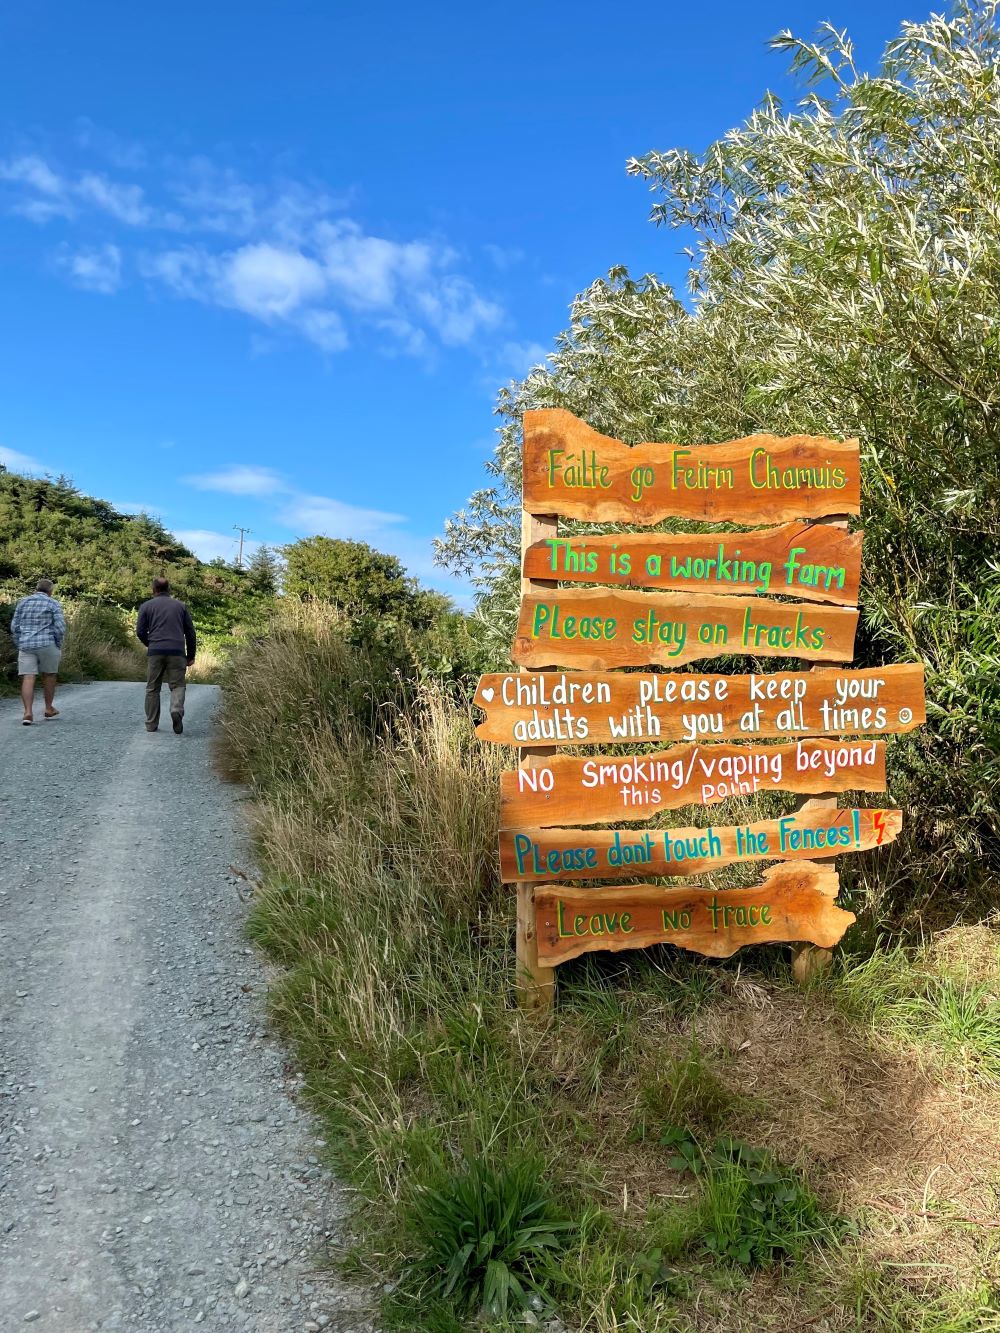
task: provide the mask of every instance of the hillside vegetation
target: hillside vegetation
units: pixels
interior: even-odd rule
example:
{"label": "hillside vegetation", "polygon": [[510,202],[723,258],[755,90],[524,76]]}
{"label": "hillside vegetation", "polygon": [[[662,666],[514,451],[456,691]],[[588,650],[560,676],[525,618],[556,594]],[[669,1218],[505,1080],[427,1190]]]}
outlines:
{"label": "hillside vegetation", "polygon": [[133,634],[134,609],[149,596],[153,576],[167,576],[176,595],[189,604],[202,638],[197,673],[201,678],[215,670],[219,649],[241,632],[263,623],[276,593],[274,574],[266,559],[242,571],[221,562],[203,563],[151,516],[123,514],[106,501],[84,495],[65,478],[38,478],[19,475],[0,466],[0,689],[14,687],[16,658],[7,630],[16,600],[33,590],[39,577],[51,577],[67,614],[68,629],[60,674],[63,680],[144,678],[144,655]]}
{"label": "hillside vegetation", "polygon": [[[762,947],[717,963],[668,949],[581,958],[559,969],[557,1011],[541,1024],[513,1007],[514,903],[496,865],[498,771],[516,756],[475,743],[468,692],[485,651],[476,634],[451,635],[444,655],[405,616],[393,627],[314,606],[275,619],[268,638],[237,658],[226,678],[222,762],[254,786],[259,866],[250,930],[281,967],[272,1011],[296,1046],[340,1169],[358,1189],[357,1246],[345,1260],[384,1287],[387,1326],[435,1333],[545,1325],[606,1333],[746,1333],[811,1328],[831,1333],[971,1333],[1000,1328],[1000,943],[996,915],[1000,851],[1000,325],[1000,36],[992,3],[904,27],[875,76],[856,71],[848,38],[828,29],[817,43],[777,42],[816,90],[790,110],[771,99],[704,154],[654,151],[630,165],[657,192],[654,221],[695,233],[690,309],[658,280],[615,269],[580,296],[547,364],[502,392],[493,481],[450,525],[441,558],[480,580],[479,625],[491,665],[506,666],[518,594],[520,415],[527,407],[560,406],[624,440],[718,441],[759,430],[860,436],[864,460],[865,582],[858,665],[919,659],[928,670],[929,725],[890,748],[891,800],[904,808],[904,835],[888,852],[841,858],[848,904],[859,914],[831,969],[804,992],[791,985],[786,950]],[[714,812],[718,823],[746,819],[745,801]]]}

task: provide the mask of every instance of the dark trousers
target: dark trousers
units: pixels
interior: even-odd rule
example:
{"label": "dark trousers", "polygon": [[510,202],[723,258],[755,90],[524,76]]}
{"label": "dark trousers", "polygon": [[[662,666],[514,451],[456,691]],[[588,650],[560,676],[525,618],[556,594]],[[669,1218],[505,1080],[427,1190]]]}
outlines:
{"label": "dark trousers", "polygon": [[160,697],[162,685],[165,678],[170,692],[170,713],[183,715],[186,689],[186,658],[182,655],[151,654],[148,658],[147,680],[145,698],[145,717],[147,726],[158,726],[160,711]]}

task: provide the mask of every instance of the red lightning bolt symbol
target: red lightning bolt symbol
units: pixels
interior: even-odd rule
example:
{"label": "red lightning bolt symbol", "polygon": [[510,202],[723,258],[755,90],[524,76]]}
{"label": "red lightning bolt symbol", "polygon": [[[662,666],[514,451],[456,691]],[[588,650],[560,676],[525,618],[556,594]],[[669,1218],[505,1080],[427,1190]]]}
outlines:
{"label": "red lightning bolt symbol", "polygon": [[878,811],[873,811],[873,826],[877,834],[877,840],[876,845],[881,846],[885,837],[886,829],[886,813],[880,810]]}

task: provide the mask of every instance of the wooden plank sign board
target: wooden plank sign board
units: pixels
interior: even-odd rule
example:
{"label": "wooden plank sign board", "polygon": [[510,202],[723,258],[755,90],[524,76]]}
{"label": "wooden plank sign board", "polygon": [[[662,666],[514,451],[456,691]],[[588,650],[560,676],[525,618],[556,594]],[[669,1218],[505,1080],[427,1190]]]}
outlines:
{"label": "wooden plank sign board", "polygon": [[484,675],[479,682],[474,701],[487,715],[476,731],[481,740],[510,744],[562,746],[603,742],[660,742],[817,736],[877,736],[910,731],[925,721],[923,666],[906,664],[854,671],[819,668],[811,671],[728,676],[693,673],[603,673],[567,672]]}
{"label": "wooden plank sign board", "polygon": [[524,413],[523,508],[530,513],[556,515],[597,522],[619,522],[650,525],[671,517],[750,524],[860,513],[860,464],[858,441],[841,442],[809,436],[778,437],[762,434],[727,443],[687,446],[665,443],[647,443],[630,446],[599,433],[564,409],[544,409]]}
{"label": "wooden plank sign board", "polygon": [[855,609],[702,594],[656,593],[595,588],[572,588],[522,597],[512,660],[529,668],[566,665],[599,671],[610,667],[678,666],[723,655],[743,654],[823,661],[843,661],[852,659],[859,612]]}
{"label": "wooden plank sign board", "polygon": [[743,825],[631,830],[604,830],[573,828],[539,828],[500,832],[500,861],[504,881],[604,879],[627,878],[639,873],[661,876],[683,876],[747,861],[825,858],[848,852],[858,852],[893,842],[901,830],[901,811],[882,809],[840,809],[806,803],[801,810],[785,817]]}
{"label": "wooden plank sign board", "polygon": [[586,824],[645,820],[658,811],[691,804],[712,805],[732,797],[753,795],[763,791],[801,792],[885,791],[885,742],[873,740],[839,741],[803,740],[781,745],[687,745],[654,754],[601,755],[587,758],[557,755],[536,763],[530,770],[505,771],[501,776],[501,829],[581,823]]}
{"label": "wooden plank sign board", "polygon": [[713,892],[696,886],[669,889],[641,884],[620,888],[593,890],[545,884],[534,889],[539,961],[551,967],[592,950],[620,951],[665,942],[715,958],[728,957],[744,945],[805,940],[827,949],[839,941],[856,916],[835,906],[839,883],[834,869],[808,862],[775,865],[764,872],[762,883],[751,888]]}
{"label": "wooden plank sign board", "polygon": [[[793,966],[801,979],[812,956],[837,942],[854,917],[834,905],[839,885],[832,858],[891,843],[901,831],[900,810],[837,808],[836,792],[886,790],[886,735],[910,731],[925,721],[924,670],[917,664],[851,671],[858,618],[862,534],[847,532],[847,516],[860,513],[859,441],[761,434],[722,443],[626,443],[602,434],[562,408],[523,414],[521,604],[511,658],[520,671],[482,676],[474,700],[484,713],[477,737],[523,748],[518,769],[501,776],[500,861],[504,881],[516,885],[518,978],[523,1002],[551,1004],[555,965],[593,949],[626,949],[664,942],[724,958],[746,943],[805,942]],[[650,816],[689,805],[709,806],[764,790],[815,796],[784,817],[706,827],[650,827]],[[691,876],[739,862],[776,861],[753,888],[719,891],[697,886],[579,887],[579,881]],[[719,657],[789,658],[804,669],[736,675],[707,674],[675,669]],[[559,532],[559,516],[592,524],[629,525],[623,532]],[[558,748],[613,743],[614,754],[558,754]],[[698,532],[649,531],[669,519],[691,519]]]}
{"label": "wooden plank sign board", "polygon": [[848,606],[856,605],[860,586],[862,534],[827,524],[795,523],[754,532],[685,535],[654,534],[551,538],[531,544],[524,554],[523,571],[526,578],[542,580],[734,595],[774,594]]}

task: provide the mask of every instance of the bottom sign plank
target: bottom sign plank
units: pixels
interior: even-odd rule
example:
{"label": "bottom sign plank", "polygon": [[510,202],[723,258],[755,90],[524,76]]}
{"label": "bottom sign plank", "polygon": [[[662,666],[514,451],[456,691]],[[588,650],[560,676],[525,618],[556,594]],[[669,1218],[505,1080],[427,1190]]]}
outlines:
{"label": "bottom sign plank", "polygon": [[650,885],[587,889],[548,884],[535,887],[534,902],[539,963],[552,967],[588,951],[617,951],[666,942],[706,956],[724,958],[748,944],[807,941],[827,949],[837,943],[856,916],[834,905],[840,881],[831,867],[804,861],[774,865],[764,872],[763,882],[750,888],[714,891],[695,886],[666,889]]}

